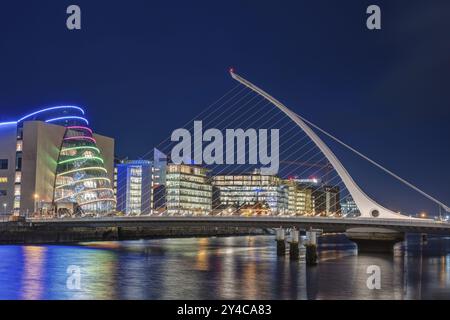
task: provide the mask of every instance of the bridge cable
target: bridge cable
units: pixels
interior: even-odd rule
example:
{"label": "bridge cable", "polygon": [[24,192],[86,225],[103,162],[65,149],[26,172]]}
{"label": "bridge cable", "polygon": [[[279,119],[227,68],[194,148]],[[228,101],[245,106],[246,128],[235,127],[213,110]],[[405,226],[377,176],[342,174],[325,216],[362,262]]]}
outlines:
{"label": "bridge cable", "polygon": [[308,124],[324,134],[330,138],[356,154],[372,164],[390,175],[409,187],[423,195],[423,196],[436,203],[443,208],[446,212],[450,212],[450,208],[443,203],[438,200],[409,182],[399,176],[363,154],[342,141],[301,116],[294,112],[292,112],[302,120]]}

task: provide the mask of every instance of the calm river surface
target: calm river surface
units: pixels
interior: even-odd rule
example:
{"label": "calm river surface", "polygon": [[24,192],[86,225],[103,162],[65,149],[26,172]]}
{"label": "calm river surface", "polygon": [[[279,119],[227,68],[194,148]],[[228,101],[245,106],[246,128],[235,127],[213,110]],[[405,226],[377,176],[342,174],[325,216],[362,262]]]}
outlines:
{"label": "calm river surface", "polygon": [[[320,261],[317,267],[307,267],[303,259],[294,263],[287,258],[277,258],[274,238],[270,236],[242,236],[244,237],[171,239],[91,243],[85,243],[77,245],[0,246],[0,299],[450,299],[450,238],[429,239],[427,244],[422,246],[417,239],[409,238],[407,245],[397,246],[394,255],[380,255],[356,254],[354,245],[344,239],[324,240],[320,247]],[[367,266],[378,265],[381,271],[381,290],[369,290],[366,284],[368,276]],[[77,281],[76,270],[80,272],[80,289],[76,288]],[[70,277],[67,269],[75,270],[75,276]]]}

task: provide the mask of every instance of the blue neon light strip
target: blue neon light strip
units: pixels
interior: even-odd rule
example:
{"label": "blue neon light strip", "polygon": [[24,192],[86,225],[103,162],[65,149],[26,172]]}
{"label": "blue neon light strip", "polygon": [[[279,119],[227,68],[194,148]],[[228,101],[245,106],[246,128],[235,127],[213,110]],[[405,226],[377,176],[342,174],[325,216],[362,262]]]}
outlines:
{"label": "blue neon light strip", "polygon": [[66,116],[64,117],[60,117],[51,119],[44,121],[47,123],[53,122],[61,120],[78,119],[84,121],[88,126],[89,124],[89,123],[87,119],[83,117],[73,116]]}
{"label": "blue neon light strip", "polygon": [[57,106],[55,107],[45,108],[27,115],[24,117],[18,120],[17,122],[20,122],[28,118],[38,114],[41,113],[48,111],[60,109],[70,109],[68,108],[76,109],[82,112],[83,116],[85,113],[85,111],[81,108],[77,106]]}
{"label": "blue neon light strip", "polygon": [[0,123],[0,126],[9,125],[17,124],[18,123],[14,121],[12,122],[6,122]]}

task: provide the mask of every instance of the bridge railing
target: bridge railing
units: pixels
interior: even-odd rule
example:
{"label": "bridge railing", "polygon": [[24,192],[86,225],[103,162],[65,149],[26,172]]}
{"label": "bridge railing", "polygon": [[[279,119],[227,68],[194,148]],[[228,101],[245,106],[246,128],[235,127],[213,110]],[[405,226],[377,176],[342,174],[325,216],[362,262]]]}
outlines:
{"label": "bridge railing", "polygon": [[252,216],[191,216],[187,217],[179,216],[149,216],[119,217],[100,217],[78,218],[63,218],[51,219],[29,218],[25,221],[33,223],[58,222],[120,222],[159,221],[173,221],[177,222],[188,221],[197,221],[214,222],[212,221],[246,222],[250,221],[261,222],[291,221],[294,223],[306,223],[310,222],[321,223],[358,225],[365,224],[369,225],[394,226],[430,226],[434,227],[441,226],[450,227],[450,222],[435,221],[431,219],[419,219],[415,218],[407,219],[391,219],[369,218],[353,218],[331,217],[315,217],[295,216],[297,217],[277,215],[279,216],[260,216],[256,217]]}

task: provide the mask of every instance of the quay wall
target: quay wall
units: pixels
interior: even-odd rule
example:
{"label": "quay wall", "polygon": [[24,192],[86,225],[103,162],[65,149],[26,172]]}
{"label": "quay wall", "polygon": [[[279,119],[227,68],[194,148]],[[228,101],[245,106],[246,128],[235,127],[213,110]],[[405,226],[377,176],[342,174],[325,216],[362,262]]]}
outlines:
{"label": "quay wall", "polygon": [[196,237],[219,236],[254,235],[267,233],[264,229],[248,227],[234,227],[194,226],[185,226],[163,227],[154,226],[138,227],[134,226],[126,227],[80,227],[48,226],[36,226],[27,224],[13,223],[2,223],[0,227],[0,245],[5,244],[48,244],[85,242],[94,241],[109,241],[132,240],[159,238]]}

